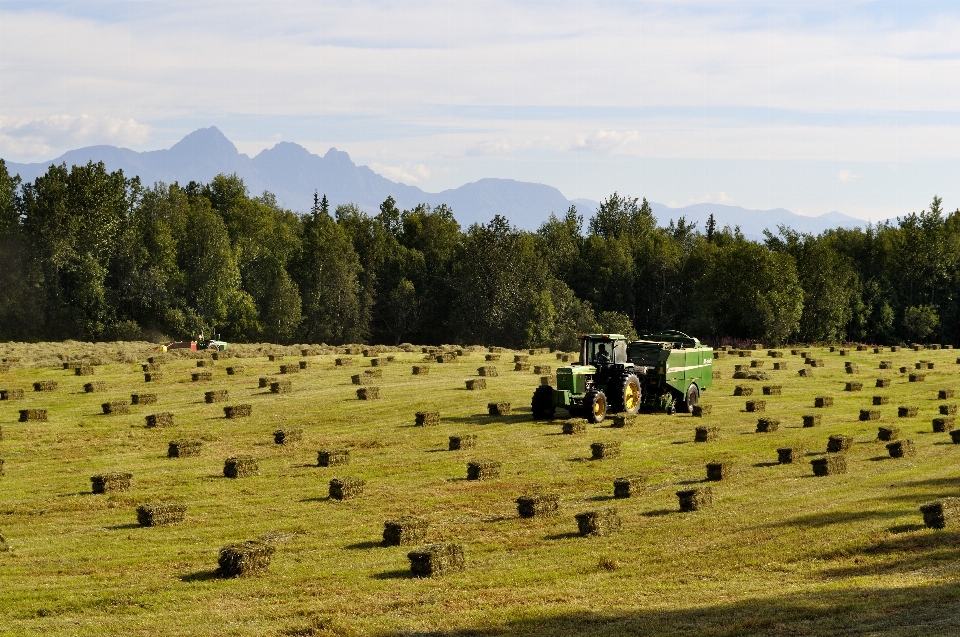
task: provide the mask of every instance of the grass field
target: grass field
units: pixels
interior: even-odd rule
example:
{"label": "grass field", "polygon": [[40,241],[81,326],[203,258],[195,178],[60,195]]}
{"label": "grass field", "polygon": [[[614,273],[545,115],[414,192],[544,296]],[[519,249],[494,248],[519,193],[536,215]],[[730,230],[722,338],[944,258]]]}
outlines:
{"label": "grass field", "polygon": [[[433,363],[428,375],[411,375],[423,353],[397,351],[378,381],[380,401],[358,401],[350,376],[370,368],[369,359],[354,354],[354,367],[335,367],[333,354],[302,357],[291,347],[282,363],[267,361],[267,348],[239,347],[244,358],[214,361],[211,382],[191,382],[197,361],[176,358],[162,365],[163,380],[146,384],[140,366],[151,353],[147,344],[0,345],[0,356],[21,359],[0,375],[0,389],[24,388],[25,399],[1,402],[0,530],[10,549],[0,553],[0,635],[584,635],[960,635],[960,532],[925,529],[918,506],[939,497],[960,495],[960,446],[931,428],[939,409],[938,389],[960,389],[956,350],[836,353],[809,348],[826,365],[802,379],[800,356],[723,358],[714,363],[721,376],[701,399],[713,409],[707,418],[643,414],[632,429],[591,424],[584,435],[561,435],[561,422],[532,422],[528,403],[540,377],[513,369],[511,352],[490,364],[478,347],[451,363]],[[460,541],[466,552],[466,570],[435,578],[411,578],[406,547],[381,547],[384,520],[414,514],[430,520],[427,542]],[[268,571],[230,580],[215,576],[219,547],[268,535],[279,538]],[[676,492],[703,482],[706,462],[732,461],[735,474],[712,485],[715,505],[704,511],[680,514]],[[822,456],[831,433],[853,436],[844,475],[814,477],[809,460]],[[614,506],[623,528],[609,537],[579,537],[574,514]],[[159,500],[185,503],[186,520],[169,526],[138,527],[136,505]],[[519,519],[515,499],[540,488],[561,494],[559,516]],[[916,445],[916,455],[893,460],[877,437],[877,426],[895,426]],[[132,473],[132,489],[118,494],[92,495],[90,476],[106,472]],[[363,497],[340,502],[327,498],[329,480],[348,475],[367,480]],[[259,475],[237,479],[222,477],[225,458],[248,454],[258,459]],[[59,368],[70,353],[96,353],[106,358],[90,377]],[[502,461],[500,479],[466,481],[466,462],[481,458]],[[135,393],[157,393],[156,405],[131,405],[129,415],[103,415],[100,403],[129,400]],[[614,477],[645,475],[647,487],[629,499],[612,499]],[[199,457],[167,458],[169,440],[192,437],[204,441]],[[760,359],[771,381],[732,380],[734,365]],[[343,449],[352,453],[347,467],[317,467],[317,449]],[[589,461],[591,442],[621,440],[621,457]],[[487,363],[500,370],[481,391],[466,391],[463,383]],[[911,382],[896,369],[924,359],[936,363],[923,382]],[[276,395],[258,387],[259,376],[291,379],[292,393]],[[808,450],[797,464],[777,464],[777,448],[801,444]],[[447,451],[449,435],[478,434],[476,449]],[[442,412],[439,426],[414,427],[414,414],[424,409]],[[275,445],[273,430],[303,428],[302,442]],[[694,429],[701,424],[720,427],[719,441],[694,443]],[[172,411],[174,427],[145,428],[145,415]],[[19,409],[48,409],[49,422],[18,422]],[[225,420],[223,405],[252,404],[251,417]],[[511,416],[487,416],[490,401],[511,401]],[[756,434],[758,416],[781,420],[778,431]],[[206,404],[204,391],[229,390],[226,403]],[[305,360],[309,368],[280,377],[279,366]],[[32,382],[57,380],[55,392],[33,392]],[[880,409],[880,421],[860,422],[860,409]],[[554,354],[530,356],[531,363],[559,366]],[[766,400],[765,413],[747,413],[745,401]],[[821,413],[821,425],[803,429],[802,415]],[[84,383],[104,381],[106,392],[84,393]],[[783,395],[762,396],[762,385],[783,385]],[[897,418],[899,406],[919,407],[917,417]],[[752,397],[733,396],[737,384],[755,387]],[[816,396],[834,397],[833,407],[813,408]],[[863,382],[862,392],[843,391],[848,381]],[[859,363],[859,373],[845,374],[844,361]],[[888,405],[872,407],[874,395],[890,397]],[[889,388],[874,389],[876,378],[891,378]],[[238,376],[224,373],[234,363],[246,367]],[[895,370],[878,370],[880,360],[894,361]],[[773,360],[788,363],[786,371],[773,371]]]}

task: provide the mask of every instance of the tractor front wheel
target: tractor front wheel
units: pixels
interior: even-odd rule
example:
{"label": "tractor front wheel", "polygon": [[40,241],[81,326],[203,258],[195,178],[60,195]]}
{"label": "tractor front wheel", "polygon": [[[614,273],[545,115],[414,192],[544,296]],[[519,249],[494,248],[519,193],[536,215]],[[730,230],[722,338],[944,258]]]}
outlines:
{"label": "tractor front wheel", "polygon": [[606,396],[602,391],[596,390],[590,390],[585,395],[583,401],[583,406],[588,422],[595,424],[603,421],[606,415],[608,406]]}
{"label": "tractor front wheel", "polygon": [[553,388],[547,385],[541,385],[535,391],[533,396],[531,407],[534,420],[548,420],[554,418],[555,408],[553,401]]}

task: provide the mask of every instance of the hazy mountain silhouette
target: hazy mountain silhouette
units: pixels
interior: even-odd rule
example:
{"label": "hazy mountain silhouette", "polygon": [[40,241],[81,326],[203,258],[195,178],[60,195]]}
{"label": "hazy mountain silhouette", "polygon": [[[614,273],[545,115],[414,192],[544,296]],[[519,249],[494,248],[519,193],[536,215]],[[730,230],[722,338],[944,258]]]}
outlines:
{"label": "hazy mountain silhouette", "polygon": [[[281,205],[302,212],[309,211],[315,190],[327,196],[333,206],[352,202],[368,212],[376,212],[387,196],[393,196],[400,208],[409,209],[421,203],[449,205],[462,226],[487,222],[496,214],[501,214],[521,228],[534,230],[553,213],[560,216],[573,204],[588,218],[596,209],[599,203],[586,199],[567,200],[558,189],[548,185],[504,179],[489,178],[437,193],[426,192],[419,188],[391,181],[365,166],[357,166],[345,152],[332,148],[322,157],[293,142],[281,142],[251,158],[239,152],[233,143],[216,126],[193,131],[169,149],[141,152],[106,145],[92,146],[70,151],[53,160],[31,164],[7,163],[8,170],[29,182],[44,173],[51,164],[77,165],[102,160],[109,171],[121,169],[127,176],[138,175],[146,186],[158,182],[186,184],[190,181],[207,182],[220,173],[240,175],[253,195],[267,190],[275,194]],[[799,231],[817,233],[829,228],[863,226],[863,221],[834,212],[816,217],[804,217],[782,209],[762,211],[717,204],[699,204],[677,209],[650,202],[655,214],[662,225],[682,217],[704,231],[707,217],[713,213],[719,227],[738,225],[748,238],[762,238],[763,229],[785,224]]]}

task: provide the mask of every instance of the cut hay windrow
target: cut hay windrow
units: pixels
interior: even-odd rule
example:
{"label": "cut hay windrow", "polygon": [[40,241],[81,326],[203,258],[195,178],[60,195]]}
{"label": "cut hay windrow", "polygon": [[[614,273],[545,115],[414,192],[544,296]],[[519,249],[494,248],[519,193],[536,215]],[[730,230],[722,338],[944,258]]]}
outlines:
{"label": "cut hay windrow", "polygon": [[440,411],[422,411],[420,412],[416,412],[415,417],[415,426],[421,427],[428,426],[435,426],[440,424]]}
{"label": "cut hay windrow", "polygon": [[831,407],[834,403],[834,397],[815,397],[815,407],[820,408]]}
{"label": "cut hay windrow", "polygon": [[694,406],[692,413],[693,417],[705,417],[710,415],[712,411],[712,405],[701,405],[699,404]]}
{"label": "cut hay windrow", "polygon": [[873,396],[872,402],[874,406],[881,406],[889,404],[889,396]]}
{"label": "cut hay windrow", "polygon": [[518,514],[521,518],[525,518],[548,517],[556,515],[559,511],[560,494],[555,493],[537,493],[523,496],[516,499]]}
{"label": "cut hay windrow", "polygon": [[952,432],[955,427],[955,417],[949,416],[951,417],[944,417],[934,418],[932,422],[933,433],[939,433]]}
{"label": "cut hay windrow", "polygon": [[92,493],[101,494],[111,492],[118,492],[129,491],[131,484],[132,474],[128,473],[107,473],[93,476],[90,478],[92,485]]}
{"label": "cut hay windrow", "polygon": [[363,387],[356,390],[356,393],[358,400],[376,400],[381,398],[380,393],[380,387],[371,386],[369,387]]}
{"label": "cut hay windrow", "polygon": [[330,499],[341,501],[359,497],[363,495],[366,481],[360,478],[353,476],[344,476],[330,480],[328,493]]}
{"label": "cut hay windrow", "polygon": [[354,362],[352,358],[335,358],[335,366],[345,367],[348,366],[352,366]]}
{"label": "cut hay windrow", "polygon": [[930,528],[939,529],[956,526],[960,521],[960,498],[954,497],[946,497],[920,506],[920,510],[922,514],[925,525]]}
{"label": "cut hay windrow", "polygon": [[847,382],[845,385],[845,391],[851,392],[855,392],[862,391],[863,387],[863,382]]}
{"label": "cut hay windrow", "polygon": [[721,481],[729,478],[733,475],[734,466],[732,462],[728,461],[714,461],[706,464],[706,479],[709,481]]}
{"label": "cut hay windrow", "polygon": [[295,374],[300,372],[300,369],[299,365],[291,364],[281,365],[279,368],[279,374]]}
{"label": "cut hay windrow", "polygon": [[259,469],[257,459],[250,455],[242,455],[240,456],[230,457],[225,460],[223,471],[224,477],[234,479],[252,476],[257,474]]}
{"label": "cut hay windrow", "polygon": [[270,392],[274,394],[284,394],[292,392],[292,382],[289,380],[279,380],[270,384]]}
{"label": "cut hay windrow", "polygon": [[472,461],[467,463],[467,480],[483,480],[497,478],[501,475],[502,462],[486,459]]}
{"label": "cut hay windrow", "polygon": [[508,416],[511,412],[511,403],[507,402],[491,402],[487,404],[488,411],[488,415],[493,416]]}
{"label": "cut hay windrow", "polygon": [[399,518],[385,521],[382,537],[382,545],[387,546],[402,546],[418,544],[425,540],[430,523],[424,518],[413,516],[404,516]]}
{"label": "cut hay windrow", "polygon": [[277,430],[273,431],[274,443],[280,445],[287,445],[301,442],[303,437],[303,428],[289,428],[287,429]]}
{"label": "cut hay windrow", "polygon": [[477,438],[477,434],[461,434],[459,435],[449,436],[449,443],[448,450],[453,451],[471,449],[476,446]]}
{"label": "cut hay windrow", "polygon": [[620,531],[622,524],[616,508],[607,508],[599,510],[589,511],[576,514],[575,518],[577,522],[579,535],[600,537],[607,536]]}
{"label": "cut hay windrow", "polygon": [[178,439],[168,442],[168,458],[175,458],[199,456],[201,452],[203,444],[201,440],[193,439]]}
{"label": "cut hay windrow", "polygon": [[885,442],[893,441],[898,439],[900,434],[900,429],[896,427],[878,427],[878,440]]}
{"label": "cut hay windrow", "polygon": [[242,365],[233,365],[226,368],[226,373],[229,375],[238,375],[243,373],[246,368]]}
{"label": "cut hay windrow", "polygon": [[679,502],[681,512],[690,512],[697,511],[712,507],[713,503],[712,487],[708,486],[702,486],[676,492]]}
{"label": "cut hay windrow", "polygon": [[531,365],[528,363],[515,363],[514,371],[524,371],[528,372],[531,371]]}
{"label": "cut hay windrow", "polygon": [[350,450],[342,449],[337,450],[333,449],[326,450],[318,450],[317,465],[323,467],[340,466],[349,464],[350,460]]}
{"label": "cut hay windrow", "polygon": [[782,385],[772,385],[770,386],[763,386],[762,391],[763,395],[782,395]]}
{"label": "cut hay windrow", "polygon": [[760,412],[765,411],[766,401],[762,400],[755,400],[751,401],[746,401],[745,408],[747,412]]}
{"label": "cut hay windrow", "polygon": [[957,415],[957,404],[943,404],[939,406],[939,413],[942,415]]}
{"label": "cut hay windrow", "polygon": [[229,397],[229,392],[225,389],[220,390],[208,391],[204,393],[204,399],[207,404],[210,404],[227,401]]}
{"label": "cut hay windrow", "polygon": [[751,396],[753,393],[753,387],[743,385],[739,385],[735,387],[733,396]]}
{"label": "cut hay windrow", "polygon": [[695,430],[695,442],[710,442],[719,440],[719,428],[714,426],[698,426]]}
{"label": "cut hay windrow", "polygon": [[412,367],[412,375],[425,375],[429,374],[430,368],[428,365],[416,365]]}
{"label": "cut hay windrow", "polygon": [[19,422],[28,422],[32,421],[43,422],[47,422],[48,418],[47,409],[26,409],[24,410],[19,410]]}
{"label": "cut hay windrow", "polygon": [[144,382],[157,382],[163,380],[163,373],[159,372],[144,373]]}
{"label": "cut hay windrow", "polygon": [[914,406],[899,406],[898,409],[898,417],[901,418],[916,417],[918,414],[919,408]]}
{"label": "cut hay windrow", "polygon": [[147,428],[162,427],[169,427],[174,425],[174,414],[170,412],[159,412],[161,413],[150,414],[145,417],[145,425]]}
{"label": "cut hay windrow", "polygon": [[249,417],[252,412],[252,405],[248,404],[239,404],[241,405],[226,406],[223,408],[226,419],[231,419],[245,417]]}
{"label": "cut hay windrow", "polygon": [[448,542],[426,545],[408,553],[411,573],[419,577],[431,577],[464,570],[465,566],[464,550],[461,544]]}
{"label": "cut hay windrow", "polygon": [[177,523],[183,521],[185,517],[186,506],[180,503],[164,502],[156,502],[143,504],[137,507],[136,512],[138,524],[143,527],[149,527],[165,525]]}
{"label": "cut hay windrow", "polygon": [[891,458],[900,458],[915,455],[915,445],[911,440],[907,439],[893,441],[887,444],[886,447]]}
{"label": "cut hay windrow", "polygon": [[953,399],[955,395],[955,391],[951,389],[942,389],[938,391],[938,399],[942,400]]}
{"label": "cut hay windrow", "polygon": [[630,428],[639,423],[639,416],[627,413],[618,413],[608,416],[611,420],[611,427],[616,428]]}
{"label": "cut hay windrow", "polygon": [[33,387],[35,392],[52,392],[57,390],[58,385],[57,381],[39,381],[33,383]]}
{"label": "cut hay windrow", "polygon": [[621,441],[607,441],[605,442],[596,442],[591,444],[591,460],[597,460],[620,457],[621,453]]}
{"label": "cut hay windrow", "polygon": [[629,498],[643,489],[646,483],[646,477],[639,475],[617,477],[613,482],[614,488],[614,498],[620,499]]}
{"label": "cut hay windrow", "polygon": [[777,450],[779,464],[791,464],[799,462],[803,457],[805,453],[805,447],[795,445],[791,447],[779,448]]}
{"label": "cut hay windrow", "polygon": [[848,451],[851,447],[853,443],[853,438],[850,436],[839,434],[835,434],[830,436],[829,435],[826,451],[829,453],[840,453]]}
{"label": "cut hay windrow", "polygon": [[486,382],[484,378],[477,378],[475,379],[468,379],[465,381],[466,389],[469,390],[479,390],[486,389]]}
{"label": "cut hay windrow", "polygon": [[814,475],[819,477],[823,477],[831,475],[843,474],[847,472],[847,467],[846,460],[843,454],[830,454],[824,457],[817,458],[811,461]]}
{"label": "cut hay windrow", "polygon": [[587,427],[587,420],[582,418],[572,418],[565,421],[562,425],[562,434],[573,435],[586,433]]}
{"label": "cut hay windrow", "polygon": [[756,430],[757,433],[769,433],[779,430],[780,422],[778,419],[768,418],[760,418],[757,423]]}
{"label": "cut hay windrow", "polygon": [[878,410],[860,409],[859,420],[862,421],[871,421],[880,420],[882,411]]}
{"label": "cut hay windrow", "polygon": [[192,382],[204,382],[212,380],[212,372],[208,371],[202,371],[200,372],[195,372],[191,374],[191,378]]}
{"label": "cut hay windrow", "polygon": [[121,402],[110,402],[102,403],[101,407],[104,415],[117,415],[128,414],[130,413],[129,404],[125,402]]}
{"label": "cut hay windrow", "polygon": [[24,399],[24,390],[21,388],[12,388],[8,389],[0,390],[0,400],[5,401],[20,400]]}
{"label": "cut hay windrow", "polygon": [[260,541],[249,541],[222,547],[219,554],[217,576],[224,578],[230,578],[250,576],[260,573],[267,569],[271,561],[272,556],[276,550],[273,545]]}
{"label": "cut hay windrow", "polygon": [[139,393],[137,394],[132,394],[130,404],[135,405],[147,405],[156,404],[158,398],[156,393]]}

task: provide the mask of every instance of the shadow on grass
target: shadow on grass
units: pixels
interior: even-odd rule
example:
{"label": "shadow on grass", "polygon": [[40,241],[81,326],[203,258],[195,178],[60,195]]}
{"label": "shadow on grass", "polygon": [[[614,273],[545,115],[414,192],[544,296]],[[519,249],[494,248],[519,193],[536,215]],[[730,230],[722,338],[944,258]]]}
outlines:
{"label": "shadow on grass", "polygon": [[382,542],[372,541],[366,541],[364,542],[360,542],[345,546],[344,548],[348,550],[361,550],[377,548],[381,548],[384,546]]}
{"label": "shadow on grass", "polygon": [[563,540],[575,538],[580,537],[578,532],[567,532],[565,533],[561,533],[544,536],[543,539],[548,541],[553,540]]}
{"label": "shadow on grass", "polygon": [[669,515],[680,512],[679,509],[659,509],[655,510],[643,512],[639,515],[646,517],[661,517]]}
{"label": "shadow on grass", "polygon": [[604,501],[613,500],[616,498],[611,495],[596,495],[585,499],[588,501]]}
{"label": "shadow on grass", "polygon": [[409,570],[404,570],[398,569],[396,570],[388,571],[371,575],[372,579],[382,580],[405,579],[414,579],[418,577]]}
{"label": "shadow on grass", "polygon": [[758,462],[760,463],[755,463],[753,466],[757,468],[764,468],[776,466],[778,466],[782,463],[776,462]]}
{"label": "shadow on grass", "polygon": [[183,582],[194,582],[207,581],[219,579],[218,571],[214,570],[207,570],[205,571],[200,571],[190,574],[182,576],[178,579]]}
{"label": "shadow on grass", "polygon": [[883,455],[885,456],[876,456],[869,458],[869,461],[876,462],[887,460],[889,460],[892,458],[888,455]]}
{"label": "shadow on grass", "polygon": [[814,528],[821,528],[833,525],[851,523],[864,520],[889,519],[897,518],[913,513],[912,509],[908,511],[873,511],[869,510],[853,511],[836,511],[804,515],[765,525],[769,527],[781,527],[790,526]]}
{"label": "shadow on grass", "polygon": [[134,523],[130,523],[126,524],[116,525],[105,527],[103,527],[107,530],[119,531],[137,529],[141,528],[141,525]]}
{"label": "shadow on grass", "polygon": [[312,502],[325,502],[333,500],[328,495],[323,497],[318,497],[304,498],[297,501],[299,502],[305,503]]}

